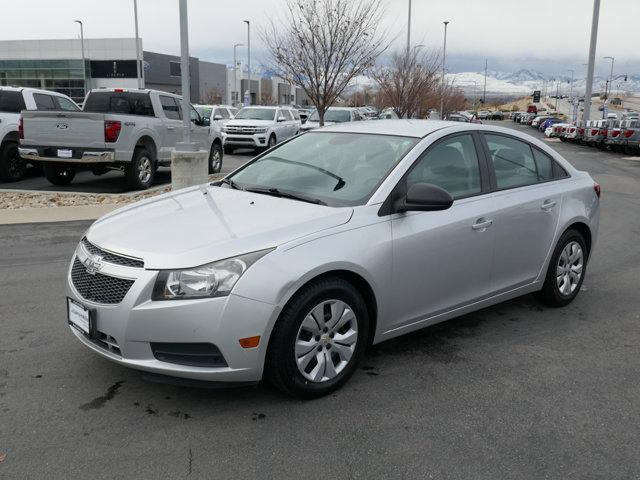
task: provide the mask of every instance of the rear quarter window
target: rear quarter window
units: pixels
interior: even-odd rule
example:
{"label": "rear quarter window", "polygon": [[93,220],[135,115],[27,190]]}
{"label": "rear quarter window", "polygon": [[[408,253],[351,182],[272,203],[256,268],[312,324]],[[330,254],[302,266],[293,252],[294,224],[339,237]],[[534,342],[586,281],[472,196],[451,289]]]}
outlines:
{"label": "rear quarter window", "polygon": [[0,91],[0,112],[9,113],[20,113],[21,111],[27,109],[21,92],[17,91]]}

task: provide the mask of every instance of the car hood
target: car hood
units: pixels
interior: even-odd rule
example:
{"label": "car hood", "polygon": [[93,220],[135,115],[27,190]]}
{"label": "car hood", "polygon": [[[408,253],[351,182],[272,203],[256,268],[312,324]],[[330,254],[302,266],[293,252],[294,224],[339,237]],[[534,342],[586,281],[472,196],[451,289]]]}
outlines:
{"label": "car hood", "polygon": [[349,221],[353,212],[353,208],[333,208],[299,201],[219,187],[204,185],[173,192],[127,206],[106,215],[93,224],[87,233],[88,240],[101,248],[126,255],[144,259],[146,269],[187,268],[259,250],[276,247],[292,240],[343,224]]}
{"label": "car hood", "polygon": [[234,119],[227,122],[224,126],[262,126],[266,127],[270,126],[274,124],[274,120],[263,120],[241,119]]}

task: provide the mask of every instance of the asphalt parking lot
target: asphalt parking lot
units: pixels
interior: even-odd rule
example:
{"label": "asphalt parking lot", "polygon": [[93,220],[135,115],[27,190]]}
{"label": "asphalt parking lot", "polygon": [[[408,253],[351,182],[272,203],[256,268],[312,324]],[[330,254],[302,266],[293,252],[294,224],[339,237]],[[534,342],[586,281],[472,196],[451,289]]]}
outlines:
{"label": "asphalt parking lot", "polygon": [[[640,383],[638,379],[640,351],[640,241],[640,162],[620,155],[552,140],[551,144],[578,168],[589,171],[603,187],[600,233],[581,294],[566,309],[543,309],[530,295],[380,344],[368,353],[360,370],[343,389],[328,397],[309,402],[289,400],[267,386],[228,390],[205,390],[148,383],[138,373],[107,362],[84,348],[67,329],[63,282],[69,259],[88,222],[0,226],[0,418],[0,479],[133,478],[300,478],[571,479],[640,479]],[[505,121],[496,123],[540,135],[532,129]]]}
{"label": "asphalt parking lot", "polygon": [[[7,183],[0,183],[0,190],[7,189],[71,192],[100,193],[122,193],[129,191],[123,172],[111,171],[103,175],[97,176],[88,170],[78,171],[72,183],[65,186],[53,186],[36,168],[29,168],[25,179],[17,182]],[[240,150],[232,155],[224,155],[221,173],[229,173],[250,160],[254,155],[251,150]],[[156,173],[154,186],[171,183],[171,176],[170,167],[160,167]]]}

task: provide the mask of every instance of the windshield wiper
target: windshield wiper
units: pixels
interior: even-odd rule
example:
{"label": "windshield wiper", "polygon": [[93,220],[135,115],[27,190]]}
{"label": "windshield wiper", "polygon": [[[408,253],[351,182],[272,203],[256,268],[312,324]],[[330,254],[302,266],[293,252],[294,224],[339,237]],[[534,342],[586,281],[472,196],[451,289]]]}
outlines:
{"label": "windshield wiper", "polygon": [[236,184],[233,180],[226,178],[222,178],[224,179],[218,180],[219,184],[226,184],[230,186],[232,189],[244,190]]}
{"label": "windshield wiper", "polygon": [[245,191],[255,193],[270,195],[283,198],[287,198],[320,205],[327,205],[326,203],[319,199],[298,194],[291,193],[282,191],[277,188],[273,187],[269,188],[259,188],[246,188]]}

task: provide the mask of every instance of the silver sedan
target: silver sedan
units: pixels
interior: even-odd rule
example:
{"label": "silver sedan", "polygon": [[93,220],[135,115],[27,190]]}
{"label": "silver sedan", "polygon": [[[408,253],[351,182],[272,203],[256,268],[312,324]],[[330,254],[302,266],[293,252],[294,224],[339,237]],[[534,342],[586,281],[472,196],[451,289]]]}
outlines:
{"label": "silver sedan", "polygon": [[531,292],[545,304],[557,308],[572,302],[580,290],[598,231],[600,186],[585,172],[579,171],[543,142],[513,130],[485,125],[434,121],[383,120],[335,125],[300,135],[263,153],[219,182],[175,191],[125,207],[98,220],[89,228],[73,255],[68,274],[68,318],[71,330],[86,347],[112,361],[167,381],[254,383],[266,378],[289,395],[308,398],[327,394],[347,382],[370,345]]}

